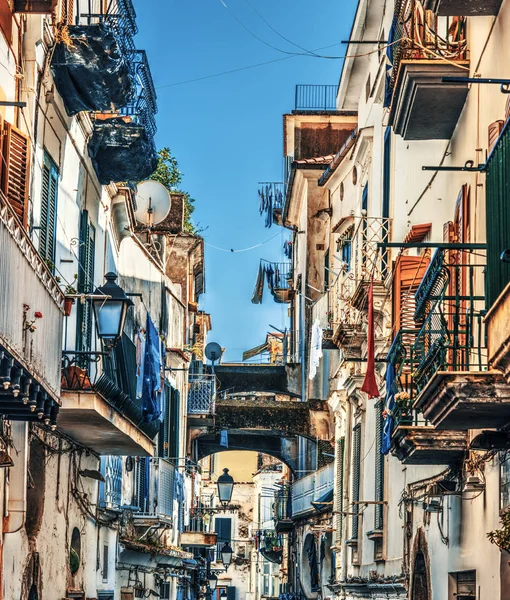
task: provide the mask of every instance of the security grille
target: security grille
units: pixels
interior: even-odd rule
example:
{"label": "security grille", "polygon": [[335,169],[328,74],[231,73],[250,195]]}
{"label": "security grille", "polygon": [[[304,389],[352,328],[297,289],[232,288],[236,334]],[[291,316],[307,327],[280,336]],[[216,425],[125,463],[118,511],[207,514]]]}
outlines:
{"label": "security grille", "polygon": [[190,379],[188,397],[188,414],[213,414],[214,410],[215,384],[215,377],[212,375],[197,375]]}

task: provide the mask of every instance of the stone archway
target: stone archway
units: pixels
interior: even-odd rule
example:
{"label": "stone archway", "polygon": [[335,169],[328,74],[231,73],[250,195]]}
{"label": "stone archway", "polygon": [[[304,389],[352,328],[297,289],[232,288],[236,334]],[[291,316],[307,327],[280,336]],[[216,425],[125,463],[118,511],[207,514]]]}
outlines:
{"label": "stone archway", "polygon": [[410,600],[431,600],[430,567],[427,542],[423,530],[420,528],[417,533],[413,549],[414,558],[411,579]]}

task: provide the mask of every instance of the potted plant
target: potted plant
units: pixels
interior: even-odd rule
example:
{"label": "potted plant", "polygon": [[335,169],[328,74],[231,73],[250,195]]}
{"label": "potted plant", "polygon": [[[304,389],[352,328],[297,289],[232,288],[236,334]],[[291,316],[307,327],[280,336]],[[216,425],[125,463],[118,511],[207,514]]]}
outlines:
{"label": "potted plant", "polygon": [[[71,284],[67,284],[64,289],[65,298],[64,301],[64,314],[67,318],[71,315],[72,306],[75,302],[75,298],[71,297],[77,294],[76,288]],[[77,279],[77,274],[74,275],[73,283],[75,283]]]}

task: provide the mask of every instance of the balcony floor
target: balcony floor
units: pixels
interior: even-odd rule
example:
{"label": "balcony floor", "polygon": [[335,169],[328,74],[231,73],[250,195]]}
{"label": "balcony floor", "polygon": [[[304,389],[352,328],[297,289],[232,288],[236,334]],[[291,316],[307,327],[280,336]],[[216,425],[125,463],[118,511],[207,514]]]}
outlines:
{"label": "balcony floor", "polygon": [[58,429],[73,439],[101,455],[154,456],[154,445],[152,440],[109,404],[99,395],[93,392],[61,391],[62,404],[59,415]]}
{"label": "balcony floor", "polygon": [[460,76],[468,73],[454,64],[469,67],[469,61],[457,61],[453,64],[438,60],[403,60],[400,65],[398,77],[393,96],[390,118],[390,123],[393,127],[396,134],[402,135],[405,140],[419,140],[450,139],[454,131],[466,100],[468,92],[468,84],[442,83],[441,78],[447,76]]}
{"label": "balcony floor", "polygon": [[443,430],[466,431],[470,429],[487,429],[500,428],[510,422],[510,386],[500,371],[476,372],[437,372],[424,389],[415,404],[415,408],[422,410],[424,416],[435,428]]}
{"label": "balcony floor", "polygon": [[181,533],[180,540],[180,546],[197,547],[215,547],[217,544],[217,533],[211,532],[206,532],[186,531]]}
{"label": "balcony floor", "polygon": [[423,2],[425,10],[432,10],[441,16],[492,16],[497,15],[502,4],[502,0],[426,0]]}
{"label": "balcony floor", "polygon": [[441,431],[429,426],[399,426],[394,432],[392,440],[392,454],[398,458],[403,464],[416,465],[445,465],[454,462],[462,457],[467,448],[467,433],[455,431]]}

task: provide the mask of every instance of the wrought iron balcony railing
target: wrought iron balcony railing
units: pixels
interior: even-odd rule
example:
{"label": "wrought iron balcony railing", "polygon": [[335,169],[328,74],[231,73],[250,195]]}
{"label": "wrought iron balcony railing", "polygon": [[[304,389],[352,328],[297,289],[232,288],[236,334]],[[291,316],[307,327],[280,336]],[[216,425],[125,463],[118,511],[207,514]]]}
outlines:
{"label": "wrought iron balcony railing", "polygon": [[361,324],[360,310],[366,306],[363,290],[371,280],[376,284],[382,283],[387,275],[388,264],[386,255],[378,250],[378,243],[389,239],[391,219],[365,216],[353,217],[353,223],[338,239],[338,249],[343,261],[341,274],[332,282],[329,291],[329,300],[328,323],[334,331],[340,328],[347,329],[359,328]]}
{"label": "wrought iron balcony railing", "polygon": [[141,458],[137,461],[135,477],[136,481],[135,504],[139,507],[139,511],[133,515],[137,521],[157,519],[167,521],[172,521],[174,510],[174,485],[176,474],[176,467],[168,460],[161,458]]}
{"label": "wrought iron balcony railing", "polygon": [[329,111],[336,110],[336,105],[337,85],[316,85],[298,84],[295,89],[295,111]]}
{"label": "wrought iron balcony railing", "polygon": [[275,492],[275,500],[273,508],[274,512],[274,520],[276,524],[279,522],[287,520],[292,517],[292,497],[290,485],[284,484],[281,488]]}
{"label": "wrought iron balcony railing", "polygon": [[394,89],[401,61],[406,60],[421,60],[456,61],[465,60],[467,56],[466,19],[462,17],[439,17],[431,12],[424,9],[421,0],[397,0],[390,38],[392,45],[388,46],[389,60],[392,65],[391,82],[390,87]]}
{"label": "wrought iron balcony railing", "polygon": [[[437,371],[484,371],[487,367],[486,337],[483,320],[485,313],[485,297],[481,291],[484,287],[485,271],[485,261],[481,262],[480,256],[467,251],[437,249],[415,295],[415,321],[423,324],[415,329],[401,329],[396,335],[387,357],[388,362],[395,366],[395,396],[409,401],[411,405]],[[415,415],[406,414],[400,417],[415,420]],[[401,406],[407,411],[405,402]]]}
{"label": "wrought iron balcony railing", "polygon": [[105,481],[100,483],[99,492],[99,503],[101,507],[111,510],[117,510],[121,507],[122,501],[122,483],[123,467],[122,457],[118,456],[101,456],[101,472]]}
{"label": "wrought iron balcony railing", "polygon": [[194,374],[190,376],[189,382],[187,410],[188,414],[203,415],[214,415],[216,384],[216,376],[208,374]]}
{"label": "wrought iron balcony railing", "polygon": [[[158,420],[147,424],[143,414],[141,400],[137,399],[129,382],[125,381],[116,366],[115,359],[107,353],[95,351],[73,351],[67,350],[62,353],[61,386],[63,392],[76,392],[97,393],[119,412],[150,437],[153,438],[159,431],[160,426]],[[114,352],[122,353],[124,339],[117,346]],[[132,364],[128,368],[136,369],[136,365]]]}

